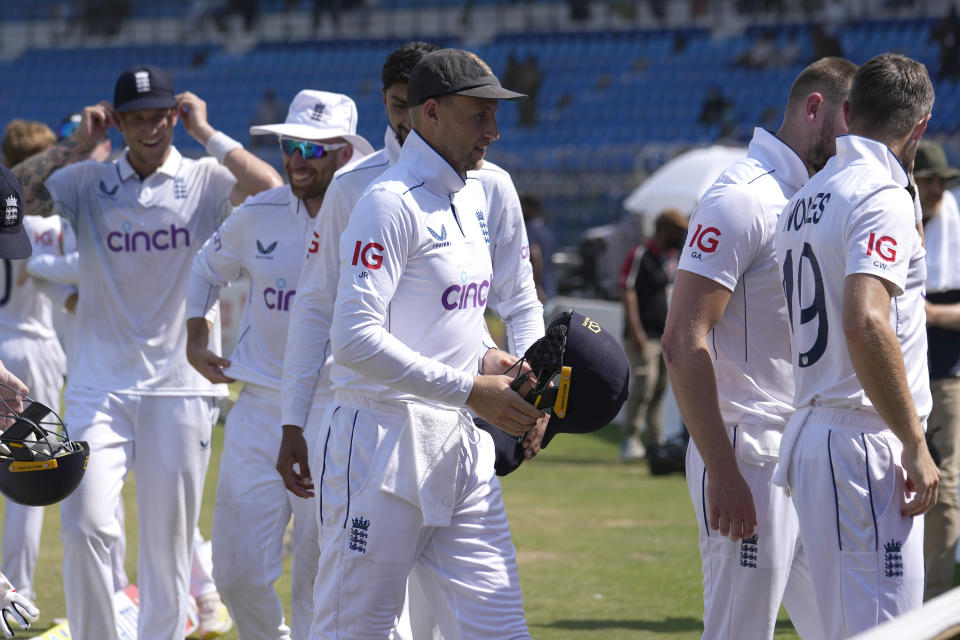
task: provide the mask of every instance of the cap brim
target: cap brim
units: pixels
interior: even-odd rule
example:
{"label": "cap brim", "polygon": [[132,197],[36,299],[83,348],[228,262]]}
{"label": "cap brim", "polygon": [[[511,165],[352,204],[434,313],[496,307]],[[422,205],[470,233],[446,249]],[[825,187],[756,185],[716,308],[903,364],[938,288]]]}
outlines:
{"label": "cap brim", "polygon": [[0,233],[0,258],[7,259],[22,259],[29,258],[32,254],[32,246],[26,231],[21,223],[19,230],[13,233]]}
{"label": "cap brim", "polygon": [[509,100],[518,100],[528,98],[526,94],[515,92],[496,85],[486,85],[453,92],[457,95],[461,95],[473,97]]}
{"label": "cap brim", "polygon": [[161,109],[171,108],[176,106],[176,101],[173,96],[144,96],[146,97],[136,99],[129,101],[118,107],[113,108],[115,112],[122,113],[138,110]]}
{"label": "cap brim", "polygon": [[955,180],[960,178],[960,169],[956,169],[951,167],[943,170],[934,169],[924,170],[914,170],[914,178],[925,178],[938,177],[944,180]]}
{"label": "cap brim", "polygon": [[307,125],[282,123],[284,124],[260,125],[250,127],[249,131],[250,135],[275,135],[309,141],[315,141],[336,138],[342,138],[346,140],[363,156],[371,154],[374,150],[372,146],[364,137],[354,134],[344,133],[338,130],[322,129]]}

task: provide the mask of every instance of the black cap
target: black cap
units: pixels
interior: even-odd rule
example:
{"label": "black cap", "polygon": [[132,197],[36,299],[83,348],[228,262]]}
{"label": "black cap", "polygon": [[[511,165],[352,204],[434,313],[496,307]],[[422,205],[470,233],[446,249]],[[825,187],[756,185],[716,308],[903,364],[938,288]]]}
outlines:
{"label": "black cap", "polygon": [[[615,418],[627,397],[629,377],[629,364],[625,353],[617,338],[594,320],[570,309],[550,324],[545,335],[529,347],[524,357],[537,377],[537,389],[527,394],[527,400],[552,413],[541,445],[545,447],[557,433],[586,433],[602,429]],[[552,380],[556,384],[552,387],[545,387]]]}
{"label": "black cap", "polygon": [[160,68],[150,64],[140,64],[129,67],[122,72],[115,85],[114,100],[114,111],[119,112],[125,112],[137,110],[170,108],[176,105],[172,83],[166,72]]}
{"label": "black cap", "polygon": [[514,92],[504,88],[489,66],[475,54],[464,50],[447,48],[434,51],[424,56],[411,71],[407,91],[407,102],[410,107],[423,103],[428,99],[454,94],[484,98],[514,100],[526,98],[525,94]]}
{"label": "black cap", "polygon": [[30,257],[32,253],[32,247],[27,233],[23,226],[24,204],[24,198],[22,188],[18,179],[8,168],[0,166],[0,204],[3,208],[0,218],[0,258],[9,259],[22,259]]}

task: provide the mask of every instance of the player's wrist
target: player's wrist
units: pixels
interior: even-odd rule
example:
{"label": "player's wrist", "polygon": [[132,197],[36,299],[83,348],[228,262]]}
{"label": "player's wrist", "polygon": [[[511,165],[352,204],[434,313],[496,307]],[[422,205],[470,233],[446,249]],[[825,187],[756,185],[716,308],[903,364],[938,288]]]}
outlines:
{"label": "player's wrist", "polygon": [[218,163],[222,165],[227,155],[235,149],[242,148],[242,144],[221,131],[215,131],[206,141],[205,146],[207,153],[211,156],[217,159]]}

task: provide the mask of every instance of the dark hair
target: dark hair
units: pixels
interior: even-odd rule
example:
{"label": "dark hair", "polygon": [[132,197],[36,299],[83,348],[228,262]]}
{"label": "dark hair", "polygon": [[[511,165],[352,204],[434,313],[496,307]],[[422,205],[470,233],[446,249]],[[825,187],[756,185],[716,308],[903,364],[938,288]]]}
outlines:
{"label": "dark hair", "polygon": [[421,41],[413,41],[403,45],[389,55],[382,69],[382,81],[384,90],[396,83],[408,83],[411,71],[423,56],[441,47]]}
{"label": "dark hair", "polygon": [[828,102],[832,102],[838,105],[848,97],[852,81],[858,69],[854,63],[842,57],[824,57],[812,63],[802,70],[793,83],[790,90],[788,100],[788,111],[796,106],[799,101],[804,101],[810,93],[816,92],[821,93]]}
{"label": "dark hair", "polygon": [[899,54],[885,53],[872,58],[862,65],[854,78],[850,93],[850,125],[883,141],[897,140],[907,135],[921,119],[931,113],[934,100],[934,90],[925,66],[920,62]]}

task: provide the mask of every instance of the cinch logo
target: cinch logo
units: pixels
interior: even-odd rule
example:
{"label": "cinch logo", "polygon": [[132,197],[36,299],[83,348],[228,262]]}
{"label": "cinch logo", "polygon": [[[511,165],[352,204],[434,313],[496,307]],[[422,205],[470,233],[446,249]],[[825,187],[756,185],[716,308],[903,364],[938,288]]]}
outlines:
{"label": "cinch logo", "polygon": [[278,278],[276,282],[276,288],[270,287],[265,288],[263,295],[266,307],[271,310],[284,311],[289,311],[291,301],[296,293],[295,289],[286,290],[287,281],[283,278]]}
{"label": "cinch logo", "polygon": [[[490,284],[488,280],[484,280],[478,283],[474,282],[466,283],[462,285],[454,284],[445,289],[441,297],[442,306],[447,310],[452,310],[472,308],[481,308],[485,306],[487,301],[487,294]],[[463,280],[466,280],[465,275]]]}
{"label": "cinch logo", "polygon": [[708,227],[704,230],[702,224],[699,224],[690,241],[688,247],[692,248],[696,245],[703,253],[711,253],[715,251],[718,245],[718,238],[723,234],[715,227]]}
{"label": "cinch logo", "polygon": [[129,221],[122,224],[122,231],[112,231],[107,236],[107,247],[114,252],[123,252],[134,253],[142,251],[148,252],[152,250],[162,251],[190,246],[190,237],[189,230],[171,224],[169,228],[150,231],[138,231],[131,233],[132,226]]}
{"label": "cinch logo", "polygon": [[361,241],[356,241],[352,262],[352,266],[357,266],[359,261],[365,267],[372,270],[376,270],[382,268],[384,246],[374,242],[363,245]]}
{"label": "cinch logo", "polygon": [[875,251],[879,258],[887,262],[894,262],[896,258],[896,250],[891,247],[896,247],[897,243],[895,239],[889,236],[883,236],[876,238],[876,233],[871,233],[868,240],[866,255],[869,256]]}

